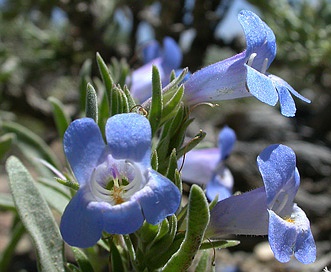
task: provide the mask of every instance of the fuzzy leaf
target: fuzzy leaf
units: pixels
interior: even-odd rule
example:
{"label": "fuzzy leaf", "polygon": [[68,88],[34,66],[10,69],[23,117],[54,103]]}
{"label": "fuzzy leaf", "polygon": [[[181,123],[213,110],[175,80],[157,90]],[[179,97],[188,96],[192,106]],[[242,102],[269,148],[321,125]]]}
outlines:
{"label": "fuzzy leaf", "polygon": [[98,123],[98,100],[96,92],[93,86],[89,83],[87,84],[86,103],[86,117],[90,117],[91,118],[97,123]]}
{"label": "fuzzy leaf", "polygon": [[17,158],[12,156],[6,161],[6,169],[9,175],[9,183],[13,198],[20,218],[27,231],[31,236],[37,251],[37,255],[39,270],[52,272],[53,271],[64,271],[63,248],[63,242],[57,224],[54,219],[45,199],[43,197],[37,188],[32,177],[22,164]]}
{"label": "fuzzy leaf", "polygon": [[162,119],[161,123],[162,123],[176,115],[177,112],[181,104],[182,99],[184,94],[184,89],[182,85],[171,98],[169,101],[165,101],[165,104],[162,111]]}
{"label": "fuzzy leaf", "polygon": [[123,87],[123,91],[127,99],[128,107],[128,112],[131,112],[136,106],[136,104],[127,86],[126,85]]}
{"label": "fuzzy leaf", "polygon": [[156,66],[153,66],[152,71],[152,98],[151,105],[149,113],[149,120],[151,125],[152,131],[152,135],[155,135],[155,133],[159,126],[161,120],[162,108],[162,102],[163,104],[162,97],[162,87],[160,75],[158,70]]}
{"label": "fuzzy leaf", "polygon": [[53,114],[57,130],[58,133],[61,138],[63,138],[63,136],[68,126],[69,126],[70,120],[69,116],[64,112],[64,106],[57,98],[53,97],[49,97],[48,100],[50,102],[52,106]]}
{"label": "fuzzy leaf", "polygon": [[172,256],[168,262],[163,268],[162,272],[181,271],[187,271],[198,251],[200,246],[207,226],[209,222],[210,215],[207,200],[203,191],[200,187],[196,185],[192,185],[190,192],[188,206],[187,225],[185,237],[178,251]]}
{"label": "fuzzy leaf", "polygon": [[236,246],[241,243],[239,242],[241,241],[233,240],[214,240],[210,241],[207,241],[202,243],[200,247],[201,250],[212,248],[220,248],[218,249],[224,248]]}
{"label": "fuzzy leaf", "polygon": [[185,146],[178,150],[177,155],[178,159],[179,158],[191,150],[195,147],[203,140],[206,135],[206,133],[202,131],[200,131],[197,135],[190,140]]}
{"label": "fuzzy leaf", "polygon": [[96,54],[96,55],[98,67],[102,78],[106,89],[106,93],[109,93],[113,86],[113,80],[111,76],[108,68],[106,64],[99,53]]}

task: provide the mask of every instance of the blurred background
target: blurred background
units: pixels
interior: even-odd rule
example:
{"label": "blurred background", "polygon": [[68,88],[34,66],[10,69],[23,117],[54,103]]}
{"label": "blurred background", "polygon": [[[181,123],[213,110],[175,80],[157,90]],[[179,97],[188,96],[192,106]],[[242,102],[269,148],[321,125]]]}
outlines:
{"label": "blurred background", "polygon": [[[166,35],[178,41],[183,53],[182,67],[188,67],[191,73],[208,64],[222,60],[244,50],[245,40],[236,16],[241,9],[254,10],[273,30],[277,40],[277,56],[268,71],[283,78],[296,90],[311,100],[311,105],[296,99],[297,111],[296,118],[287,118],[281,115],[278,108],[265,105],[253,98],[230,101],[225,101],[215,108],[200,106],[191,113],[197,120],[189,128],[188,133],[194,135],[201,129],[207,132],[206,144],[216,145],[218,132],[226,124],[236,131],[238,139],[234,152],[227,162],[235,178],[235,191],[246,191],[263,185],[256,166],[256,157],[266,146],[276,143],[286,144],[296,151],[301,184],[296,200],[306,213],[312,224],[312,230],[317,243],[318,259],[314,265],[304,266],[295,261],[283,265],[275,261],[266,244],[267,237],[240,237],[241,245],[230,250],[217,251],[217,271],[322,271],[325,266],[331,266],[331,149],[331,0],[274,0],[266,1],[250,0],[180,0],[176,1],[132,0],[98,0],[90,1],[68,0],[0,0],[0,137],[4,137],[7,131],[1,126],[2,122],[15,122],[28,128],[45,141],[63,162],[61,142],[56,129],[48,97],[55,97],[63,103],[67,114],[74,118],[80,117],[80,92],[88,82],[99,76],[95,58],[97,51],[108,64],[114,58],[124,66],[134,70],[142,65],[142,50],[145,43],[155,38],[161,43]],[[28,240],[20,243],[10,271],[36,271],[33,252]],[[3,194],[8,192],[4,162],[10,154],[20,155],[19,140],[13,138],[8,144],[0,146],[0,189]],[[0,214],[0,252],[5,248],[11,235],[12,213],[3,208]]]}

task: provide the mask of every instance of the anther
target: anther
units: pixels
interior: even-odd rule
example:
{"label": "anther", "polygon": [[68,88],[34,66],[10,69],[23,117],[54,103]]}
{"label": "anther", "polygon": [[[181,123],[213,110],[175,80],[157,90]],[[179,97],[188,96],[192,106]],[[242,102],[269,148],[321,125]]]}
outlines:
{"label": "anther", "polygon": [[265,58],[262,65],[261,73],[265,74],[267,69],[268,62],[268,58]]}
{"label": "anther", "polygon": [[252,66],[254,60],[257,55],[257,53],[252,53],[249,58],[247,62],[248,67],[249,66]]}

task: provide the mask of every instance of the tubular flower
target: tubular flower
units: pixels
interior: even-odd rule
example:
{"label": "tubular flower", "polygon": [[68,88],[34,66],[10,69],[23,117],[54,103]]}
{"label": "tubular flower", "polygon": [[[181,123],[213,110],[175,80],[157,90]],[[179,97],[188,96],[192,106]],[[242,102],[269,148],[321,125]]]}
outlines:
{"label": "tubular flower", "polygon": [[241,53],[229,58],[206,67],[194,73],[185,83],[185,100],[188,105],[192,105],[204,102],[211,102],[216,103],[225,100],[254,96],[261,101],[274,107],[279,99],[282,115],[289,117],[295,115],[296,109],[294,101],[291,94],[310,104],[310,101],[297,92],[286,82],[280,78],[274,75],[268,74],[267,70],[274,59],[276,54],[276,45],[274,33],[260,18],[251,11],[243,10],[238,14],[238,19],[243,28],[246,39],[247,49]]}
{"label": "tubular flower", "polygon": [[167,216],[173,214],[179,206],[181,196],[177,187],[168,179],[152,169],[150,164],[151,146],[151,130],[148,120],[139,114],[130,113],[115,115],[107,120],[105,133],[108,144],[105,144],[98,126],[91,118],[78,119],[71,123],[64,135],[64,152],[80,187],[66,208],[61,220],[60,229],[64,240],[70,245],[80,247],[91,247],[101,238],[102,231],[113,234],[131,234],[140,228],[144,220],[152,224],[158,224]]}
{"label": "tubular flower", "polygon": [[128,83],[131,84],[130,90],[132,95],[137,101],[141,103],[151,97],[152,93],[152,67],[153,65],[157,67],[160,73],[161,80],[163,85],[166,85],[169,81],[172,70],[175,70],[180,67],[182,60],[182,54],[180,49],[176,42],[170,37],[166,37],[163,41],[163,49],[162,51],[157,41],[153,41],[144,48],[143,52],[143,56],[145,64],[141,67],[133,71],[132,75]]}
{"label": "tubular flower", "polygon": [[257,160],[258,165],[265,186],[237,196],[232,196],[217,203],[217,204],[211,212],[211,220],[206,235],[212,237],[221,236],[225,234],[268,235],[269,242],[276,259],[281,262],[288,262],[293,254],[301,263],[311,263],[315,261],[316,255],[316,246],[310,228],[310,223],[304,212],[293,202],[300,183],[300,177],[296,165],[296,160],[294,152],[288,147],[283,145],[271,145],[261,152]]}
{"label": "tubular flower", "polygon": [[[229,169],[224,164],[225,159],[229,156],[233,149],[236,138],[235,132],[226,125],[219,133],[218,142],[218,148],[208,148],[192,150],[185,155],[184,164],[182,168],[181,173],[183,180],[189,182],[203,185],[206,184],[206,195],[211,202],[218,194],[218,199],[219,201],[232,195],[233,177]],[[178,164],[181,165],[182,161],[181,159]]]}

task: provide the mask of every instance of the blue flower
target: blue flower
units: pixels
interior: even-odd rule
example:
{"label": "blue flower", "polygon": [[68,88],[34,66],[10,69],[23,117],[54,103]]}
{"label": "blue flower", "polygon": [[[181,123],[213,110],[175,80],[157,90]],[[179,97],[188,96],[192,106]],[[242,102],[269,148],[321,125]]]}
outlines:
{"label": "blue flower", "polygon": [[178,209],[181,197],[179,190],[170,180],[153,170],[150,165],[151,147],[151,129],[148,120],[139,114],[129,113],[116,115],[108,119],[105,131],[107,144],[105,144],[98,126],[91,118],[78,119],[71,123],[64,136],[64,152],[80,187],[66,208],[62,217],[60,228],[64,240],[72,246],[85,247],[93,246],[101,237],[103,231],[112,234],[131,234],[140,228],[144,220],[152,224],[158,224],[167,216],[171,215]]}
{"label": "blue flower", "polygon": [[192,105],[204,102],[211,102],[216,103],[225,100],[254,96],[261,101],[272,106],[276,105],[279,99],[281,109],[281,113],[285,116],[294,116],[296,111],[295,104],[291,94],[310,104],[310,101],[297,92],[286,82],[280,78],[266,72],[276,55],[276,45],[274,33],[257,15],[250,11],[244,10],[239,13],[238,19],[243,28],[246,39],[247,49],[241,53],[227,59],[208,66],[192,74],[185,84],[185,100],[188,105]]}
{"label": "blue flower", "polygon": [[295,154],[289,147],[282,145],[271,145],[261,152],[257,160],[258,165],[265,186],[237,196],[232,196],[217,203],[217,204],[211,212],[211,218],[207,233],[211,237],[221,236],[225,234],[268,235],[269,242],[276,259],[282,262],[288,262],[293,254],[301,263],[311,263],[315,261],[316,255],[316,246],[310,228],[310,224],[304,212],[293,202],[300,183],[300,178],[299,173],[296,167],[296,159]]}
{"label": "blue flower", "polygon": [[129,80],[130,87],[130,91],[133,97],[140,103],[144,102],[146,100],[151,97],[152,93],[152,67],[153,65],[157,67],[160,73],[161,80],[163,85],[166,85],[169,81],[172,70],[175,70],[180,67],[182,60],[182,54],[180,49],[176,42],[170,37],[166,37],[163,41],[163,49],[161,49],[159,43],[155,41],[150,42],[143,50],[143,56],[145,64],[141,67],[133,71],[132,75]]}
{"label": "blue flower", "polygon": [[[219,201],[232,195],[233,177],[229,169],[225,166],[224,161],[229,156],[233,149],[236,138],[235,132],[226,125],[219,133],[218,142],[219,148],[210,148],[196,149],[192,150],[185,155],[184,163],[181,171],[182,179],[187,182],[206,185],[206,195],[211,202],[218,194],[218,199]],[[179,161],[179,167],[182,163],[182,160]]]}

